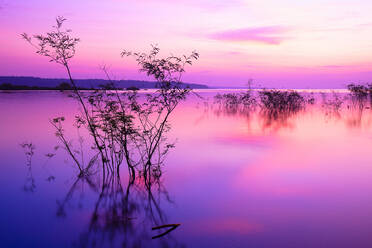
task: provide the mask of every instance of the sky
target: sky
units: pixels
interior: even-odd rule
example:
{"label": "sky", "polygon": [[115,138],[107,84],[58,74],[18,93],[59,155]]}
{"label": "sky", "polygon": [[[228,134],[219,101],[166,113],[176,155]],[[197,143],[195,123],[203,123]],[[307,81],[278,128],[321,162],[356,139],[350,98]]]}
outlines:
{"label": "sky", "polygon": [[64,16],[67,20],[65,27],[73,30],[72,34],[82,40],[77,47],[77,52],[71,63],[72,73],[75,78],[105,78],[99,66],[106,65],[115,79],[150,79],[138,72],[138,67],[131,58],[123,58],[119,55],[123,50],[142,51],[149,51],[153,43],[160,47],[162,56],[190,54],[195,49],[200,55],[200,59],[186,70],[183,81],[221,87],[245,87],[249,79],[253,79],[253,86],[282,88],[339,88],[351,83],[367,83],[372,81],[372,1],[368,0],[224,0],[104,0],[65,0],[61,1],[49,0],[0,0],[0,76],[66,77],[66,73],[61,66],[49,62],[46,58],[36,55],[32,47],[22,40],[20,34],[24,32],[31,34],[41,34],[51,30],[57,16]]}

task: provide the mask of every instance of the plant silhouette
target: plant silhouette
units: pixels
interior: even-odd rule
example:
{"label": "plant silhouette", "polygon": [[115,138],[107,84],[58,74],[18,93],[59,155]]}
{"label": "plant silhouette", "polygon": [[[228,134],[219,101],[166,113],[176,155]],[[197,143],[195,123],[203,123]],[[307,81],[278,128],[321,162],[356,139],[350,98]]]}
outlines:
{"label": "plant silhouette", "polygon": [[[128,169],[132,183],[135,179],[137,174],[145,179],[146,183],[150,185],[153,180],[161,176],[161,166],[168,151],[174,147],[174,143],[168,142],[165,135],[170,129],[169,117],[179,103],[187,97],[191,90],[181,82],[186,65],[190,65],[199,58],[199,54],[194,51],[188,56],[184,55],[178,57],[173,55],[163,58],[159,58],[160,47],[153,46],[149,53],[125,51],[121,52],[122,57],[133,57],[139,66],[140,70],[156,80],[158,89],[152,94],[139,94],[136,88],[125,91],[120,91],[111,83],[91,92],[81,92],[72,77],[69,61],[75,56],[76,46],[81,40],[71,36],[71,30],[62,28],[66,19],[58,16],[53,30],[45,35],[35,35],[31,37],[25,33],[21,36],[36,49],[36,53],[49,58],[53,62],[61,65],[66,69],[73,91],[73,97],[79,102],[82,109],[81,113],[76,116],[75,123],[78,128],[85,127],[93,141],[92,149],[97,151],[86,166],[78,157],[71,144],[65,136],[63,125],[64,117],[56,117],[49,122],[55,127],[57,136],[76,165],[80,172],[79,176],[84,176],[89,174],[92,167],[100,160],[103,178],[107,173],[119,175],[120,167],[125,161]],[[105,67],[104,71],[110,82],[112,82]]]}

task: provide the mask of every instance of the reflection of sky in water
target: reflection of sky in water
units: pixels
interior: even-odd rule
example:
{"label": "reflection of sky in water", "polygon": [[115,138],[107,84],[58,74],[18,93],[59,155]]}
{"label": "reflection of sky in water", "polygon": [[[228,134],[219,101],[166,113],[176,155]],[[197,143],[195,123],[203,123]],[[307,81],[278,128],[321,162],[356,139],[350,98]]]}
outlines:
{"label": "reflection of sky in water", "polygon": [[[170,134],[170,139],[177,139],[176,147],[167,157],[162,180],[171,202],[162,194],[159,201],[166,223],[181,223],[180,227],[163,239],[151,240],[153,223],[147,219],[146,211],[140,210],[134,213],[133,226],[136,230],[131,237],[140,237],[140,245],[147,247],[163,246],[166,241],[169,246],[206,247],[370,247],[372,243],[370,227],[372,223],[372,194],[371,120],[370,109],[365,109],[362,114],[342,108],[340,116],[331,114],[318,105],[291,117],[284,126],[280,124],[263,128],[260,114],[236,115],[215,114],[218,106],[211,104],[213,93],[201,93],[210,97],[209,105],[204,105],[202,100],[190,100],[178,107],[171,119],[173,129]],[[69,137],[76,137],[76,131],[68,126],[77,109],[73,100],[58,93],[34,93],[1,94],[0,103],[1,124],[0,133],[1,172],[0,177],[1,212],[0,219],[0,239],[3,247],[68,247],[79,243],[87,232],[100,190],[94,190],[86,183],[79,182],[65,207],[66,217],[56,218],[58,203],[63,202],[76,179],[73,175],[76,171],[63,151],[59,149],[49,161],[45,154],[52,152],[57,140],[48,118],[63,115],[67,117],[66,127]],[[25,141],[32,141],[36,147],[32,162],[32,171],[36,186],[35,193],[22,191],[27,177],[26,158],[19,144]],[[131,199],[142,209],[146,209],[146,193],[133,189]],[[126,190],[126,170],[123,166],[122,187]],[[52,174],[56,179],[50,182],[46,179]],[[155,190],[154,197],[159,198]]]}

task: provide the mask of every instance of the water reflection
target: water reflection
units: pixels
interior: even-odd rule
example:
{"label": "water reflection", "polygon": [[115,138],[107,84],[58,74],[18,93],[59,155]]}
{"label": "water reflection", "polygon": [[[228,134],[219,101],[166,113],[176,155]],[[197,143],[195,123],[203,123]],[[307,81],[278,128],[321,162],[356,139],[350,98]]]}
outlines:
{"label": "water reflection", "polygon": [[285,91],[267,90],[256,92],[248,91],[241,93],[235,93],[217,94],[214,98],[214,102],[215,108],[214,113],[218,116],[243,117],[249,123],[252,121],[257,121],[262,130],[277,130],[285,127],[288,128],[293,128],[292,120],[306,108],[306,105],[314,103],[314,98],[309,98],[307,99],[294,91]]}
{"label": "water reflection", "polygon": [[[60,118],[56,118],[52,123],[57,130],[57,136],[62,142],[63,146],[75,163],[82,166],[80,171],[85,173],[79,173],[77,177],[63,199],[57,202],[57,217],[66,217],[69,205],[74,205],[74,195],[78,194],[79,189],[88,189],[97,196],[91,211],[86,230],[80,234],[78,239],[73,246],[82,247],[176,247],[180,246],[170,233],[180,225],[169,223],[160,203],[163,198],[168,203],[173,203],[161,182],[162,168],[165,156],[173,145],[168,143],[163,146],[167,138],[164,131],[154,131],[154,125],[151,130],[143,139],[156,140],[156,144],[149,147],[147,143],[142,140],[135,143],[135,149],[140,155],[136,164],[132,168],[144,168],[134,181],[133,173],[124,174],[123,180],[119,177],[124,173],[119,173],[118,169],[125,156],[132,156],[133,150],[123,151],[118,149],[114,142],[102,148],[106,157],[111,159],[100,161],[99,156],[93,147],[89,154],[93,154],[86,166],[78,160],[77,155],[89,153],[83,150],[84,146],[78,151],[72,147],[71,143],[65,137]],[[130,157],[127,161],[134,161],[134,157]],[[100,168],[110,168],[101,172]],[[124,187],[122,181],[128,181]],[[120,163],[114,166],[111,162]],[[153,163],[152,156],[156,157]],[[112,160],[113,156],[119,156]],[[160,241],[152,241],[157,238]]]}
{"label": "water reflection", "polygon": [[[65,218],[68,213],[68,206],[73,205],[76,200],[74,196],[79,194],[79,190],[86,189],[86,187],[96,194],[96,199],[91,212],[88,215],[88,224],[84,231],[79,235],[79,239],[74,242],[74,246],[79,247],[179,247],[183,247],[172,237],[171,233],[179,224],[172,224],[167,222],[167,217],[161,206],[162,199],[172,204],[170,197],[160,181],[148,188],[143,182],[133,183],[129,183],[124,187],[120,178],[114,175],[109,175],[102,181],[94,175],[87,177],[81,177],[77,178],[68,191],[62,201],[59,201],[56,216]],[[156,242],[153,240],[159,238]]]}
{"label": "water reflection", "polygon": [[[79,171],[71,186],[63,198],[57,201],[56,217],[66,219],[71,205],[77,205],[79,210],[83,210],[84,201],[76,195],[84,195],[88,189],[95,199],[93,203],[88,204],[89,213],[81,213],[80,217],[89,216],[84,222],[88,224],[73,245],[79,247],[183,247],[172,237],[172,233],[179,227],[180,223],[169,223],[160,203],[165,200],[168,205],[173,203],[161,181],[163,163],[166,156],[174,144],[168,141],[166,133],[171,129],[167,119],[175,106],[165,112],[167,106],[157,105],[159,96],[155,94],[139,97],[136,92],[126,92],[120,95],[118,91],[114,94],[98,91],[87,95],[99,94],[95,100],[89,101],[93,104],[90,122],[96,125],[84,136],[98,141],[91,145],[84,143],[81,127],[88,123],[80,116],[76,116],[74,124],[78,134],[78,147],[73,145],[73,140],[68,138],[66,132],[65,117],[57,117],[50,120],[60,144],[54,148],[54,152],[60,150],[66,153],[62,156],[70,158],[70,164],[75,166]],[[34,192],[36,186],[32,171],[32,158],[34,154],[35,146],[31,143],[21,143],[26,156],[28,173],[25,190]],[[121,163],[128,164],[129,173],[124,173],[119,170]],[[54,157],[56,153],[47,153],[45,164]],[[50,182],[56,179],[51,174],[46,180]],[[120,99],[113,102],[112,97],[117,97]],[[129,98],[130,104],[126,104]],[[124,110],[124,104],[128,109]],[[124,187],[123,181],[127,182]],[[104,108],[100,106],[106,104]]]}
{"label": "water reflection", "polygon": [[[212,106],[205,108],[205,112],[211,111],[218,117],[237,117],[245,119],[248,126],[258,126],[263,131],[278,131],[281,129],[295,129],[297,120],[314,112],[323,114],[325,122],[335,121],[344,123],[348,128],[353,129],[371,125],[371,109],[372,97],[369,102],[367,95],[360,95],[353,93],[348,94],[335,92],[314,94],[310,93],[294,94],[290,91],[270,91],[242,93],[235,93],[217,94],[214,98]],[[249,101],[242,100],[246,94]],[[287,94],[283,96],[283,92]]]}
{"label": "water reflection", "polygon": [[232,93],[218,94],[214,96],[214,103],[217,107],[214,112],[217,116],[221,115],[228,116],[240,116],[244,117],[249,118],[250,113],[254,111],[257,106],[257,102],[252,92],[248,91],[244,93]]}
{"label": "water reflection", "polygon": [[[28,167],[24,165],[25,157],[20,155],[17,165],[5,167],[2,181],[10,179],[18,188],[12,191],[10,182],[5,189],[12,193],[2,195],[11,203],[2,209],[10,219],[3,222],[4,229],[18,230],[22,237],[34,247],[232,247],[353,247],[370,247],[371,243],[369,228],[371,224],[370,211],[372,204],[368,196],[372,192],[370,159],[371,113],[368,100],[361,109],[358,102],[354,106],[348,94],[324,94],[316,94],[314,104],[306,104],[305,108],[285,114],[272,115],[262,112],[258,102],[252,110],[229,103],[227,111],[223,105],[190,100],[177,111],[171,120],[174,128],[169,134],[170,139],[180,138],[176,148],[169,153],[162,171],[162,180],[152,180],[152,184],[146,184],[142,176],[138,176],[136,183],[130,184],[125,169],[119,176],[107,174],[103,178],[99,163],[94,164],[89,174],[74,178],[66,186],[66,181],[75,172],[70,159],[66,162],[66,153],[61,149],[49,158],[50,144],[54,143],[53,130],[44,127],[33,130],[40,139],[32,139],[37,146],[32,157],[32,173],[38,188],[33,194],[17,194],[24,179],[15,177],[17,171],[24,173]],[[45,112],[37,117],[38,123],[47,122],[49,116],[56,116],[54,110],[65,106],[65,97],[47,99],[53,103],[53,111]],[[53,172],[46,175],[57,175],[52,184],[45,180],[42,167],[45,160],[53,164]],[[19,235],[10,235],[5,242],[5,247],[25,247],[18,239]],[[18,146],[20,140],[28,139],[30,130],[24,127],[24,136],[18,135],[14,146]],[[39,94],[34,109],[42,109],[45,96]],[[95,155],[85,143],[85,161]],[[162,237],[151,239],[170,229],[181,222],[179,227]],[[66,124],[66,135],[70,137],[76,132]],[[69,106],[65,112],[75,113],[75,106]],[[20,154],[8,152],[10,161]],[[348,120],[352,120],[358,125],[348,125]],[[66,119],[71,121],[71,117],[66,113]],[[151,230],[161,225],[165,228]],[[194,109],[199,102],[200,109]],[[27,208],[20,203],[27,202]],[[213,94],[206,95],[212,99]],[[23,120],[8,123],[19,123]]]}
{"label": "water reflection", "polygon": [[331,95],[324,94],[326,93],[321,93],[320,95],[322,103],[321,104],[323,112],[327,119],[335,119],[339,120],[341,117],[341,113],[340,113],[343,103],[348,100],[347,99],[346,97],[343,97],[338,94],[334,92],[333,91]]}
{"label": "water reflection", "polygon": [[32,160],[36,146],[31,142],[24,142],[19,145],[22,147],[22,148],[26,157],[27,176],[26,177],[25,183],[23,188],[25,192],[31,192],[31,193],[35,192],[36,188],[35,180],[33,175],[32,168]]}

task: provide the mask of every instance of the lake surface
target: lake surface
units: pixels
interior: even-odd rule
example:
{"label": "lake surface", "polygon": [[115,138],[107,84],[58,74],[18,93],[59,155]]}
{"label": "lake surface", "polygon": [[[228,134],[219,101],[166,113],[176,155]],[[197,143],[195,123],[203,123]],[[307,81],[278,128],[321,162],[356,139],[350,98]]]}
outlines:
{"label": "lake surface", "polygon": [[[203,98],[192,96],[172,113],[169,140],[176,140],[176,147],[170,151],[165,160],[161,180],[150,192],[137,184],[128,187],[128,170],[122,165],[120,181],[110,179],[108,187],[104,188],[97,178],[87,179],[77,177],[77,170],[70,158],[63,149],[53,149],[59,144],[49,120],[57,116],[66,116],[66,133],[78,145],[78,134],[72,124],[75,114],[79,112],[78,104],[64,93],[50,91],[42,92],[32,92],[0,93],[0,198],[0,247],[244,247],[372,247],[372,116],[369,102],[360,110],[345,102],[337,112],[329,102],[335,97],[332,92],[315,93],[316,103],[287,118],[277,120],[267,119],[257,111],[249,112],[239,109],[226,108],[214,102],[214,96],[221,91],[198,91]],[[163,237],[151,239],[163,231],[151,229],[157,226],[176,223],[181,225]],[[34,144],[33,156],[27,155],[20,144],[25,142]],[[347,93],[340,92],[340,98],[345,97]]]}

